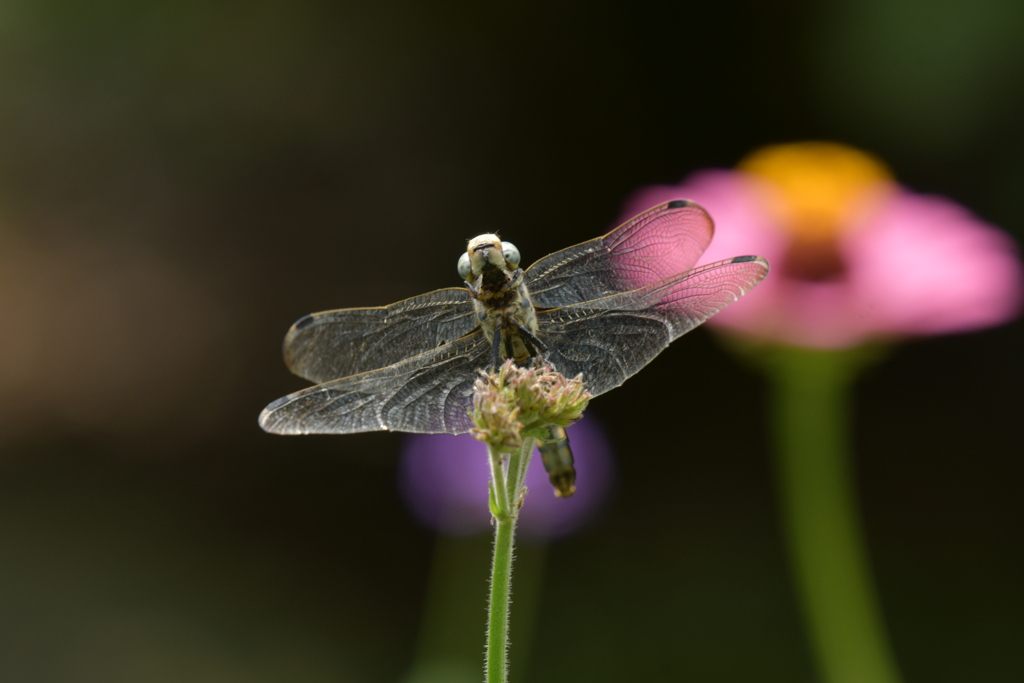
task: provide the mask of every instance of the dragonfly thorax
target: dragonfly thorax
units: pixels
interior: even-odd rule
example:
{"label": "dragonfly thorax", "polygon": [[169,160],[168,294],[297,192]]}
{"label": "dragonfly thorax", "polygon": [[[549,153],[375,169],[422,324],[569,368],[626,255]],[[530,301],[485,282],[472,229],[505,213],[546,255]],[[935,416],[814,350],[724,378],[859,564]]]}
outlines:
{"label": "dragonfly thorax", "polygon": [[482,330],[495,351],[494,358],[513,358],[518,362],[524,362],[537,353],[536,346],[531,344],[525,337],[536,338],[537,318],[524,279],[524,272],[518,267],[520,258],[518,250],[511,243],[503,242],[495,234],[483,234],[469,241],[466,252],[459,260],[459,272],[466,282],[473,299],[478,321]]}
{"label": "dragonfly thorax", "polygon": [[517,276],[505,281],[501,289],[485,291],[486,282],[482,283],[480,294],[474,301],[481,328],[490,342],[494,343],[494,337],[497,333],[503,338],[500,347],[501,358],[513,358],[520,363],[524,362],[534,355],[524,341],[522,331],[535,335],[537,331],[537,320],[535,311],[526,286],[522,281],[522,272],[518,271]]}

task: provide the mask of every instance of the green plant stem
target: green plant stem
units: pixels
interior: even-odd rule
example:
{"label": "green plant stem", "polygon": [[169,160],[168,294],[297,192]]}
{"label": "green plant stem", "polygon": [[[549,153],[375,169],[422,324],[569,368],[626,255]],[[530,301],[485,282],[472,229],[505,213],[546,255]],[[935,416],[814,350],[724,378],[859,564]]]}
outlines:
{"label": "green plant stem", "polygon": [[504,517],[496,520],[496,526],[489,607],[486,658],[486,683],[505,683],[507,679],[508,638],[512,559],[515,525],[515,517]]}
{"label": "green plant stem", "polygon": [[525,481],[526,475],[535,445],[535,439],[526,437],[522,448],[517,452],[512,453],[509,458],[507,479],[506,483],[508,500],[511,514],[518,511],[519,500]]}
{"label": "green plant stem", "polygon": [[[515,596],[516,617],[515,647],[510,653],[510,668],[516,670],[519,678],[530,674],[530,665],[533,653],[547,560],[547,542],[539,539],[523,542],[518,538],[515,549],[516,589]],[[547,495],[546,491],[540,495]]]}
{"label": "green plant stem", "polygon": [[508,457],[507,473],[498,454],[490,453],[492,476],[492,509],[495,519],[495,534],[488,618],[486,661],[486,683],[506,683],[508,672],[508,641],[512,567],[515,527],[518,511],[518,501],[529,459],[532,454],[534,440],[529,438],[524,440],[523,450]]}
{"label": "green plant stem", "polygon": [[881,611],[872,579],[867,551],[858,513],[850,448],[850,409],[849,392],[858,358],[842,352],[813,352],[787,348],[772,359],[773,393],[772,400],[778,473],[786,535],[798,590],[822,679],[828,683],[899,683],[900,676],[885,633]]}
{"label": "green plant stem", "polygon": [[[435,539],[414,658],[404,683],[427,683],[431,681],[450,683],[479,683],[479,609],[486,597],[486,586],[476,580],[486,572],[486,549],[490,540],[481,535],[463,537],[438,534]],[[523,612],[517,599],[517,616]],[[522,588],[521,575],[518,588]]]}
{"label": "green plant stem", "polygon": [[488,446],[491,476],[490,486],[491,508],[492,515],[496,518],[509,513],[509,498],[506,478],[507,478],[505,467],[500,454],[493,453]]}

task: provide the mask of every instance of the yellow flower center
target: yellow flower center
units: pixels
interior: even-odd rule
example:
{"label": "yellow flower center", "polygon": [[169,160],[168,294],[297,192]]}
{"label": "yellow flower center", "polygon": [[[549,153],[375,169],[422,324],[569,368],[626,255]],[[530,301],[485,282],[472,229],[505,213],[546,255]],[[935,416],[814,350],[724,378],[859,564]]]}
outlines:
{"label": "yellow flower center", "polygon": [[740,162],[738,168],[768,182],[776,191],[768,198],[775,222],[791,239],[783,268],[790,276],[811,280],[826,280],[841,277],[844,269],[838,238],[861,223],[864,216],[869,215],[894,186],[893,177],[886,165],[876,157],[844,145],[825,142],[805,142],[765,147],[752,153]]}
{"label": "yellow flower center", "polygon": [[739,169],[749,172],[772,184],[778,190],[772,210],[776,213],[778,224],[797,240],[831,240],[851,227],[852,219],[875,203],[878,193],[865,191],[882,189],[893,181],[893,176],[885,164],[874,156],[844,145],[825,142],[806,142],[771,146],[753,152],[740,162]]}

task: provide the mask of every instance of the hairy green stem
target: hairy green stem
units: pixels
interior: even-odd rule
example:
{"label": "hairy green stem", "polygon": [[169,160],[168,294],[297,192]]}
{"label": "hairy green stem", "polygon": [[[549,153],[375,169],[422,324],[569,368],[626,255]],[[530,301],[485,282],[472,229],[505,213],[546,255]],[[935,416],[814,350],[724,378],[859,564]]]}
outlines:
{"label": "hairy green stem", "polygon": [[505,683],[507,679],[507,669],[509,614],[512,562],[515,522],[515,517],[497,518],[495,536],[488,621],[486,660],[486,683]]}
{"label": "hairy green stem", "polygon": [[507,514],[509,507],[509,499],[507,490],[505,465],[500,453],[493,453],[488,447],[491,476],[490,485],[490,501],[492,514],[496,519],[502,514]]}
{"label": "hairy green stem", "polygon": [[486,661],[486,683],[506,683],[508,674],[508,641],[512,567],[515,527],[518,511],[518,503],[528,463],[533,451],[534,440],[527,438],[521,451],[508,457],[507,472],[498,454],[490,453],[492,476],[492,510],[495,520],[495,534],[488,618]]}
{"label": "hairy green stem", "polygon": [[901,679],[886,636],[882,615],[872,578],[866,545],[857,507],[850,444],[850,410],[849,391],[857,360],[840,352],[817,352],[786,349],[775,356],[772,403],[779,482],[785,529],[799,595],[822,677],[826,683],[898,683]]}

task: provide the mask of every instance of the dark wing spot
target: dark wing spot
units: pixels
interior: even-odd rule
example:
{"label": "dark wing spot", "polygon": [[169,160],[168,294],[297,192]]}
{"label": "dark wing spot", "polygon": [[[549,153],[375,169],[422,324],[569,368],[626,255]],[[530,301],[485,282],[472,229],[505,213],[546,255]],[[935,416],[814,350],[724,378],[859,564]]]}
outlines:
{"label": "dark wing spot", "polygon": [[294,329],[300,330],[312,324],[314,320],[314,316],[311,314],[305,316],[299,320],[293,325]]}
{"label": "dark wing spot", "polygon": [[742,263],[755,261],[759,259],[759,256],[748,255],[746,256],[742,256],[734,257],[731,261],[731,263]]}
{"label": "dark wing spot", "polygon": [[668,209],[676,209],[683,208],[687,206],[691,203],[687,200],[673,200],[668,203]]}

